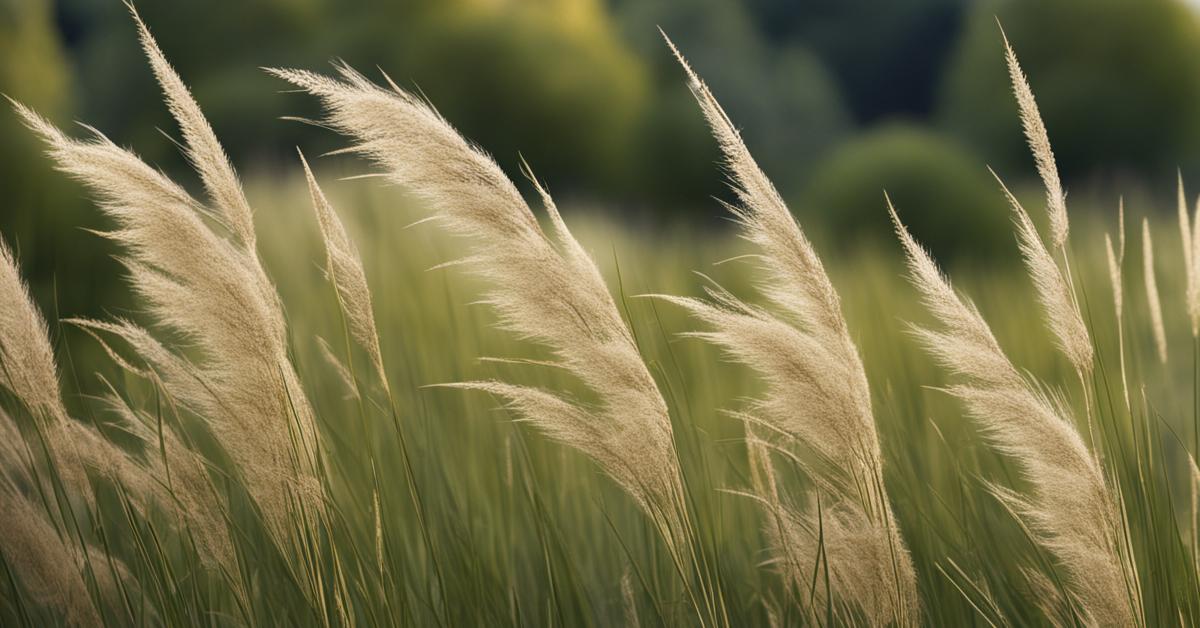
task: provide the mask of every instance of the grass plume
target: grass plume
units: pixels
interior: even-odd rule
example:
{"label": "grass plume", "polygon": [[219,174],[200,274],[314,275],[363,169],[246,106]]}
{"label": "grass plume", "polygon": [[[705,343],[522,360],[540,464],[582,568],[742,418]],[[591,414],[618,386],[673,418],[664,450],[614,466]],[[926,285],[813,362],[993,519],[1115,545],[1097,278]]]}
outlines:
{"label": "grass plume", "polygon": [[1013,212],[1019,247],[1046,317],[1047,323],[1060,350],[1080,375],[1081,380],[1093,371],[1094,350],[1088,330],[1070,286],[1069,278],[1065,276],[1047,248],[1027,212],[1016,198],[993,171],[994,176],[1001,186]]}
{"label": "grass plume", "polygon": [[301,152],[300,157],[326,252],[326,271],[334,285],[352,337],[367,354],[383,386],[388,387],[373,311],[370,291],[357,249],[348,236],[344,226],[317,183],[307,161]]}
{"label": "grass plume", "polygon": [[[5,504],[0,510],[0,554],[8,569],[16,573],[26,594],[41,606],[55,609],[65,624],[76,626],[102,626],[101,611],[88,589],[85,573],[90,556],[85,556],[85,551],[99,554],[93,547],[83,551],[72,539],[63,537],[46,511],[19,487],[15,475],[29,483],[30,479],[15,460],[4,459],[5,470],[0,475],[0,500]],[[117,591],[111,575],[100,569],[95,570],[101,588],[109,602],[116,602]],[[8,416],[0,414],[0,434],[7,438],[21,438]],[[104,564],[104,559],[96,560],[97,567]]]}
{"label": "grass plume", "polygon": [[1156,274],[1154,252],[1152,237],[1148,219],[1143,218],[1142,227],[1142,241],[1144,284],[1146,292],[1147,304],[1158,357],[1161,363],[1166,364],[1168,360],[1168,349]]}
{"label": "grass plume", "polygon": [[[327,124],[353,138],[347,152],[369,157],[380,176],[419,197],[385,190],[340,197],[379,212],[355,241],[302,155],[294,179],[241,182],[188,89],[135,13],[134,24],[195,171],[196,193],[90,128],[69,136],[26,107],[15,108],[60,168],[95,194],[138,305],[118,316],[45,321],[6,244],[0,250],[0,624],[225,625],[809,625],[1200,625],[1197,387],[1183,359],[1161,367],[1171,341],[1158,298],[1185,303],[1194,334],[1200,315],[1200,218],[1178,190],[1183,264],[1154,263],[1152,214],[1141,226],[1148,317],[1128,289],[1124,216],[1105,239],[1088,213],[1080,211],[1071,248],[1063,187],[1033,95],[1009,45],[1005,50],[1026,133],[1046,191],[1050,229],[1043,231],[1005,187],[1027,273],[1002,264],[974,268],[959,294],[892,213],[916,291],[897,275],[895,256],[863,243],[852,256],[822,258],[711,92],[685,63],[689,84],[723,152],[737,234],[681,225],[649,237],[590,218],[568,229],[554,201],[524,163],[525,191],[417,95],[339,67],[335,75],[275,71],[323,101]],[[694,268],[748,250],[753,264],[719,264],[704,297],[626,301],[611,289],[581,242],[609,246],[655,293],[692,294]],[[935,359],[915,354],[892,321],[923,309],[934,321],[914,333]],[[476,357],[506,355],[526,339],[540,345],[529,359],[482,358],[495,381],[462,374]],[[1024,362],[1039,373],[1077,373],[1083,391],[1069,396],[1020,368]],[[454,239],[401,228],[417,206]],[[527,429],[485,419],[497,396]],[[375,261],[388,288],[371,293],[363,261]],[[482,282],[489,311],[462,307]],[[698,329],[704,342],[678,342],[667,330]],[[428,381],[487,393],[427,392]],[[318,232],[294,213],[311,199]],[[98,341],[75,353],[76,329]],[[317,258],[327,282],[299,266]],[[995,313],[986,322],[965,292]],[[470,273],[421,271],[456,264]]]}
{"label": "grass plume", "polygon": [[133,369],[144,374],[153,372],[173,398],[202,418],[234,462],[275,540],[284,544],[292,535],[290,513],[296,502],[320,509],[321,489],[316,475],[317,457],[314,418],[289,357],[282,306],[254,250],[249,209],[234,172],[194,101],[160,52],[146,26],[135,16],[145,51],[186,139],[188,155],[205,183],[210,203],[200,203],[169,178],[91,128],[90,140],[72,139],[31,110],[16,106],[28,126],[45,141],[57,166],[89,187],[118,228],[103,235],[124,248],[129,281],[151,318],[165,331],[183,336],[196,357],[188,358],[164,345],[150,332],[127,321],[104,322],[79,320],[75,323],[95,333],[106,332],[121,337],[148,367]]}
{"label": "grass plume", "polygon": [[1122,521],[1115,498],[1097,458],[1089,451],[1061,400],[1033,383],[1012,365],[975,306],[959,297],[928,254],[908,233],[889,201],[888,206],[907,259],[911,281],[942,328],[938,330],[918,328],[915,332],[929,351],[961,381],[947,390],[960,399],[991,445],[1017,462],[1031,487],[1027,496],[996,486],[993,492],[1017,514],[1056,560],[1063,573],[1066,585],[1085,622],[1106,625],[1135,625],[1141,618],[1140,599],[1123,545]]}
{"label": "grass plume", "polygon": [[1018,105],[1020,117],[1026,138],[1045,188],[1052,243],[1057,250],[1065,247],[1069,232],[1069,224],[1064,192],[1046,128],[1039,112],[1034,95],[1020,66],[1015,53],[1004,35],[1005,57],[1014,95]]}
{"label": "grass plume", "polygon": [[1200,335],[1200,264],[1197,260],[1197,250],[1200,246],[1200,200],[1198,200],[1196,213],[1189,214],[1181,171],[1177,183],[1177,209],[1181,241],[1185,283],[1186,310],[1190,322],[1193,339]]}
{"label": "grass plume", "polygon": [[690,86],[725,156],[725,165],[740,204],[727,206],[737,219],[742,237],[758,246],[757,261],[763,277],[756,285],[780,314],[749,305],[726,291],[709,289],[712,302],[666,296],[712,327],[714,331],[691,334],[722,347],[733,359],[754,369],[767,384],[767,393],[746,411],[748,421],[765,442],[761,464],[772,465],[765,451],[776,450],[808,472],[825,504],[819,509],[814,498],[804,505],[791,505],[779,498],[773,479],[759,484],[756,497],[767,506],[766,533],[775,540],[774,555],[795,590],[807,592],[812,568],[825,553],[834,584],[821,587],[804,602],[814,609],[824,608],[824,596],[836,595],[838,609],[849,608],[872,625],[917,623],[920,613],[913,566],[900,534],[882,483],[883,463],[872,410],[871,395],[862,362],[845,321],[838,296],[816,252],[770,180],[764,175],[720,104],[668,38],[668,43],[688,76]]}
{"label": "grass plume", "polygon": [[0,240],[0,331],[0,382],[28,407],[31,412],[46,419],[56,420],[66,417],[66,412],[59,394],[59,383],[52,346],[48,340],[49,331],[20,276],[16,259],[7,245]]}
{"label": "grass plume", "polygon": [[452,233],[469,238],[474,251],[462,262],[493,286],[485,299],[499,314],[502,328],[549,347],[557,357],[557,364],[581,380],[598,398],[593,405],[550,391],[496,381],[460,383],[455,386],[489,392],[508,400],[509,408],[550,437],[588,455],[658,523],[677,554],[682,554],[687,537],[681,480],[667,407],[595,264],[567,228],[549,194],[534,181],[550,220],[550,232],[545,232],[521,194],[493,160],[462,137],[427,103],[394,85],[382,89],[348,67],[340,65],[338,79],[303,71],[275,70],[271,72],[320,98],[328,112],[327,124],[357,141],[350,151],[375,161],[389,180],[417,194],[431,206],[433,218]]}
{"label": "grass plume", "polygon": [[93,493],[89,473],[98,473],[129,486],[134,494],[145,497],[154,492],[153,481],[141,471],[126,452],[109,441],[93,426],[80,423],[69,416],[59,390],[58,371],[46,324],[20,276],[15,259],[5,242],[0,243],[0,380],[30,412],[43,447],[51,459],[61,480],[74,495],[92,500]]}

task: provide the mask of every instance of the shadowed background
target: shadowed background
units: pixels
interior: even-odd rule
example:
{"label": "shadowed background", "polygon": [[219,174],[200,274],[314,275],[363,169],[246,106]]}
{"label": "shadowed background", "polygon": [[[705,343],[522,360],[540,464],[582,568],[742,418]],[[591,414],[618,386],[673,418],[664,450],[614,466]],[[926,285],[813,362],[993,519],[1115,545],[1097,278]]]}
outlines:
{"label": "shadowed background", "polygon": [[[413,0],[385,3],[357,0],[145,0],[137,6],[203,107],[243,176],[277,178],[295,170],[294,146],[315,154],[341,146],[331,133],[279,119],[283,115],[315,116],[314,103],[288,94],[260,66],[325,68],[338,57],[378,78],[377,66],[403,86],[419,88],[455,126],[490,152],[513,175],[522,155],[562,201],[612,215],[636,229],[659,230],[674,222],[721,229],[721,211],[709,197],[726,194],[714,165],[718,153],[658,32],[660,26],[679,44],[742,128],[750,148],[819,241],[844,249],[890,237],[880,191],[888,188],[920,237],[948,264],[969,250],[974,261],[1013,258],[1007,213],[985,164],[1015,184],[1032,176],[1003,68],[998,17],[1016,47],[1036,93],[1075,207],[1114,207],[1117,192],[1168,201],[1176,166],[1187,176],[1200,164],[1200,33],[1194,8],[1178,0],[899,0],[888,2],[860,0]],[[0,90],[62,121],[83,120],[175,175],[185,166],[177,148],[158,134],[175,132],[140,54],[126,9],[116,0],[0,0]],[[41,299],[57,295],[62,311],[94,313],[99,303],[121,302],[109,293],[118,269],[101,242],[74,227],[104,228],[78,188],[55,175],[10,110],[0,111],[0,185],[6,197],[0,229],[15,245]],[[360,173],[363,165],[324,160],[338,174]]]}

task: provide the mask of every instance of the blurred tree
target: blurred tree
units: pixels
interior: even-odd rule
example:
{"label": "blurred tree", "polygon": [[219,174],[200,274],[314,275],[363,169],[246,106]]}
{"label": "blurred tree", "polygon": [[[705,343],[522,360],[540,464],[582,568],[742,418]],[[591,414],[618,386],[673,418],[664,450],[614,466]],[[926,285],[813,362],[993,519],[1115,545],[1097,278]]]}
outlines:
{"label": "blurred tree", "polygon": [[959,30],[968,0],[809,0],[801,3],[790,0],[749,0],[749,5],[765,33],[777,46],[800,40],[820,57],[836,76],[848,107],[859,122],[868,122],[896,114],[925,116],[935,109],[938,82]]}
{"label": "blurred tree", "polygon": [[1001,21],[1030,80],[1064,176],[1123,170],[1162,175],[1197,159],[1200,148],[1200,31],[1195,12],[1175,0],[1010,0],[980,4],[974,12],[945,83],[943,116],[946,126],[977,147],[995,165],[1007,168],[1019,164],[1032,173],[1032,162],[1025,148],[1004,62],[1003,41],[995,19]]}
{"label": "blurred tree", "polygon": [[606,195],[628,190],[633,172],[629,148],[645,103],[647,84],[642,66],[617,37],[604,6],[595,0],[457,0],[405,6],[378,15],[373,2],[339,4],[341,14],[357,12],[360,27],[343,34],[358,40],[339,42],[348,61],[366,71],[377,65],[402,85],[419,87],[437,108],[464,134],[485,148],[513,173],[520,152],[539,175],[558,188],[587,189],[589,193]]}
{"label": "blurred tree", "polygon": [[951,140],[911,126],[891,125],[866,133],[842,146],[815,174],[802,206],[804,216],[828,227],[830,234],[846,247],[872,241],[894,242],[894,235],[884,199],[884,192],[888,192],[912,234],[944,262],[955,259],[986,261],[1015,252],[1006,201],[998,185],[988,174],[983,161]]}
{"label": "blurred tree", "polygon": [[[168,2],[143,0],[136,6],[170,60],[192,90],[227,149],[240,162],[262,159],[284,159],[291,165],[294,146],[314,134],[300,125],[277,120],[281,115],[295,114],[301,100],[283,92],[280,83],[259,69],[265,66],[317,67],[329,57],[318,57],[325,21],[323,0],[172,0]],[[161,95],[143,55],[128,11],[121,2],[96,2],[92,0],[59,0],[59,22],[72,47],[72,58],[77,69],[81,117],[117,141],[134,147],[149,161],[177,171],[185,165],[177,149],[161,137],[160,130],[177,137],[176,127],[162,102]]]}
{"label": "blurred tree", "polygon": [[[6,101],[0,107],[0,188],[4,194],[4,206],[0,211],[0,234],[18,252],[22,267],[41,303],[48,305],[55,301],[54,280],[63,312],[79,312],[97,302],[97,295],[109,285],[102,277],[108,268],[98,251],[79,244],[93,238],[76,228],[83,225],[97,226],[75,187],[52,169],[48,160],[42,157],[43,146],[25,129]],[[70,69],[53,23],[51,4],[43,0],[0,0],[0,92],[61,123],[70,121]]]}
{"label": "blurred tree", "polygon": [[705,203],[705,196],[724,193],[720,177],[713,166],[719,157],[714,144],[708,135],[701,113],[688,94],[683,73],[658,34],[658,26],[668,34],[711,88],[739,127],[756,158],[785,194],[798,192],[818,158],[846,134],[850,127],[837,88],[822,62],[807,49],[798,45],[775,47],[764,41],[756,24],[742,6],[722,0],[627,0],[616,5],[627,38],[651,65],[659,91],[652,104],[641,154],[647,157],[644,173],[657,178],[658,188],[651,182],[646,186],[661,203],[694,205]]}
{"label": "blurred tree", "polygon": [[[378,80],[380,67],[404,87],[419,87],[462,132],[494,154],[503,166],[515,175],[518,151],[556,188],[585,188],[600,194],[628,192],[634,179],[629,144],[642,115],[646,86],[644,71],[618,38],[603,5],[596,0],[407,0],[390,4],[366,0],[174,0],[167,2],[144,0],[137,6],[169,58],[189,85],[236,162],[293,164],[292,145],[303,145],[313,153],[345,144],[342,138],[277,118],[283,115],[320,116],[316,102],[284,92],[286,86],[259,70],[259,66],[286,66],[328,71],[330,60],[341,58]],[[175,131],[137,45],[134,29],[121,3],[97,4],[89,0],[65,0],[59,19],[73,43],[87,109],[84,117],[122,142],[137,146],[149,160],[175,170],[184,166],[174,147],[157,136],[157,128]]]}

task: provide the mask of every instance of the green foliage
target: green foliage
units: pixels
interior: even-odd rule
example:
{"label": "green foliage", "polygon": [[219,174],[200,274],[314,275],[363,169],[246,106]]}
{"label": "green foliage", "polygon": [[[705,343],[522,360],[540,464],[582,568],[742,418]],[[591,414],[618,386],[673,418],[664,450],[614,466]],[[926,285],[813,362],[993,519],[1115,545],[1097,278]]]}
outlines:
{"label": "green foliage", "polygon": [[[634,0],[618,3],[617,14],[627,38],[649,65],[659,89],[650,104],[646,130],[637,149],[643,160],[647,192],[666,204],[702,205],[706,196],[723,193],[720,183],[711,176],[713,162],[719,159],[702,119],[680,81],[681,71],[666,49],[656,27],[661,27],[686,54],[735,120],[765,171],[776,179],[784,193],[798,192],[823,154],[850,132],[850,122],[836,83],[822,60],[798,42],[775,46],[763,40],[755,22],[742,5],[714,0]],[[696,147],[697,139],[709,148]],[[666,166],[668,177],[659,173]]]}
{"label": "green foliage", "polygon": [[579,2],[544,0],[507,6],[473,2],[449,2],[406,33],[412,39],[409,59],[396,59],[399,68],[409,74],[396,75],[390,67],[383,67],[403,84],[415,83],[458,128],[510,167],[515,165],[518,151],[544,176],[553,181],[584,181],[594,188],[625,186],[632,172],[627,162],[636,122],[643,110],[647,87],[643,68],[618,39],[602,5],[594,0]]}
{"label": "green foliage", "polygon": [[945,82],[943,115],[947,126],[979,148],[997,167],[1020,165],[1032,171],[1023,143],[1003,57],[1003,41],[996,20],[1000,20],[1030,81],[1064,175],[1068,178],[1102,169],[1158,174],[1200,158],[1200,27],[1194,10],[1177,0],[1010,0],[980,3],[970,19]]}
{"label": "green foliage", "polygon": [[951,140],[913,127],[889,125],[846,143],[820,167],[804,197],[803,212],[845,244],[867,240],[891,242],[894,237],[883,199],[885,190],[904,212],[904,219],[916,237],[943,261],[969,253],[974,260],[989,260],[1015,251],[1005,201],[998,184],[989,176],[983,163],[972,153]]}
{"label": "green foliage", "polygon": [[[316,117],[318,112],[291,109],[283,85],[258,69],[265,66],[321,67],[338,58],[364,68],[379,68],[404,87],[418,86],[442,112],[515,174],[519,152],[550,182],[602,191],[628,191],[635,167],[629,160],[635,128],[642,116],[647,88],[644,69],[622,44],[601,3],[547,0],[510,6],[470,0],[404,2],[392,5],[363,0],[273,0],[269,2],[184,1],[138,5],[176,68],[187,79],[225,141],[227,150],[239,160],[289,161],[296,145],[333,148],[326,137],[308,127],[276,121],[282,112]],[[74,50],[89,108],[84,117],[113,135],[152,147],[145,156],[175,172],[185,166],[172,146],[157,141],[159,128],[171,128],[152,80],[142,72],[112,72],[113,67],[140,67],[142,61],[124,9],[118,1],[100,8],[69,0],[69,14],[77,16],[84,34]]]}
{"label": "green foliage", "polygon": [[[56,291],[63,305],[78,310],[99,300],[111,283],[101,278],[109,268],[99,256],[65,255],[63,251],[74,251],[71,243],[78,234],[77,226],[98,226],[72,184],[64,182],[41,156],[43,148],[21,124],[6,101],[0,101],[0,186],[4,196],[4,205],[0,210],[0,230],[13,236],[10,242],[20,251],[23,264],[36,292],[49,297]],[[0,0],[0,93],[34,107],[59,121],[69,120],[72,111],[70,66],[52,18],[51,3],[44,0]],[[86,277],[88,271],[96,272],[97,278]]]}
{"label": "green foliage", "polygon": [[[245,159],[267,160],[294,154],[293,147],[311,134],[305,128],[277,120],[288,98],[274,81],[258,68],[303,60],[316,67],[336,54],[327,46],[326,7],[322,0],[271,0],[247,2],[196,0],[172,0],[168,2],[136,2],[139,11],[152,26],[176,69],[188,78],[193,93],[205,103],[215,129],[226,139],[226,151]],[[128,71],[145,65],[126,7],[122,2],[91,2],[87,0],[60,0],[66,31],[72,34],[71,59],[77,69],[78,92],[87,94],[79,115],[112,136],[147,147],[144,158],[173,172],[186,166],[176,147],[159,141],[161,129],[172,129],[171,121],[161,106],[161,93],[148,72]]]}
{"label": "green foliage", "polygon": [[51,5],[44,0],[3,0],[0,4],[0,84],[9,95],[44,108],[51,114],[62,114],[67,103],[69,77],[61,44],[52,22]]}
{"label": "green foliage", "polygon": [[959,33],[962,16],[970,0],[811,0],[800,2],[791,0],[747,0],[762,30],[772,42],[802,41],[828,65],[836,77],[848,107],[859,122],[865,123],[896,114],[927,115],[934,107],[941,73]]}

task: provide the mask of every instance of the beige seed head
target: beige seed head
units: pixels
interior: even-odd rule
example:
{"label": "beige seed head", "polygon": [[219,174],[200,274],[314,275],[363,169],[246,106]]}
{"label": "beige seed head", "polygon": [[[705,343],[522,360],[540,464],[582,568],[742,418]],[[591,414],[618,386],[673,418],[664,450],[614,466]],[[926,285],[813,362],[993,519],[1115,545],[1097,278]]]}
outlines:
{"label": "beige seed head", "polygon": [[1144,286],[1146,290],[1148,307],[1158,356],[1161,363],[1166,364],[1168,359],[1168,350],[1161,306],[1154,264],[1153,244],[1148,219],[1144,218],[1142,225]]}
{"label": "beige seed head", "polygon": [[594,393],[599,402],[588,406],[558,393],[497,382],[462,383],[456,386],[486,391],[508,400],[509,408],[552,438],[584,452],[634,497],[647,513],[678,531],[683,512],[680,477],[666,405],[596,266],[564,224],[550,196],[533,180],[551,221],[552,233],[545,233],[519,191],[491,158],[469,143],[423,100],[394,86],[380,87],[343,65],[337,79],[295,70],[273,70],[274,74],[319,97],[325,106],[328,124],[358,142],[349,150],[374,160],[386,177],[427,201],[437,224],[471,241],[474,250],[463,263],[493,286],[485,301],[497,310],[502,327],[551,348],[560,364]]}
{"label": "beige seed head", "polygon": [[79,551],[63,541],[46,515],[31,501],[5,480],[0,480],[0,499],[6,504],[0,511],[4,533],[0,535],[0,553],[29,596],[38,604],[57,609],[69,626],[102,626],[100,615],[88,591],[83,575],[83,565]]}
{"label": "beige seed head", "polygon": [[90,502],[94,496],[88,475],[98,473],[122,485],[143,509],[159,499],[154,480],[139,467],[128,453],[104,437],[97,428],[71,419],[64,406],[58,384],[57,367],[46,325],[24,282],[20,278],[14,257],[4,243],[0,240],[0,359],[0,380],[39,419],[37,427],[61,480],[75,495]]}
{"label": "beige seed head", "polygon": [[1056,163],[1045,126],[1041,117],[1032,91],[1011,46],[1005,36],[1006,60],[1014,94],[1019,108],[1021,120],[1029,147],[1035,159],[1037,169],[1045,187],[1052,240],[1055,249],[1064,247],[1068,237],[1069,227],[1064,193],[1060,180]]}
{"label": "beige seed head", "polygon": [[960,400],[992,446],[1018,462],[1031,486],[1026,495],[995,486],[992,491],[1033,531],[1040,544],[1058,560],[1067,587],[1084,613],[1103,625],[1132,625],[1141,614],[1139,593],[1126,585],[1137,580],[1126,557],[1122,524],[1115,500],[1099,462],[1085,446],[1064,403],[1018,372],[999,347],[986,323],[973,305],[959,298],[926,252],[912,238],[889,203],[889,208],[907,258],[911,280],[943,329],[917,329],[918,336],[929,351],[961,381],[946,389]]}
{"label": "beige seed head", "polygon": [[1077,303],[1066,279],[1043,242],[1028,214],[1016,198],[993,172],[1001,186],[1013,210],[1020,250],[1046,316],[1047,323],[1059,348],[1077,370],[1084,374],[1090,373],[1093,366],[1094,352],[1090,336]]}
{"label": "beige seed head", "polygon": [[1119,258],[1119,254],[1115,252],[1111,236],[1105,233],[1105,244],[1106,256],[1109,273],[1110,286],[1112,291],[1115,312],[1118,323],[1122,320],[1123,310],[1123,293],[1121,275],[1121,261]]}
{"label": "beige seed head", "polygon": [[161,508],[175,515],[196,542],[199,560],[211,569],[224,571],[227,576],[236,576],[238,572],[237,556],[226,520],[229,511],[227,502],[213,483],[208,470],[208,462],[188,445],[172,425],[131,407],[118,393],[112,384],[104,380],[108,392],[102,399],[119,419],[122,428],[146,444],[145,460],[140,463],[148,477],[154,478],[153,490]]}
{"label": "beige seed head", "polygon": [[[129,282],[148,315],[166,335],[185,339],[192,358],[185,359],[158,341],[149,331],[125,322],[75,321],[86,330],[122,337],[145,364],[134,371],[158,376],[171,397],[206,420],[218,442],[226,449],[277,542],[286,543],[294,536],[291,513],[296,504],[319,513],[323,502],[317,477],[315,420],[288,354],[287,333],[280,301],[254,250],[252,218],[237,177],[190,94],[167,63],[146,28],[137,19],[146,53],[184,137],[188,154],[205,185],[211,203],[200,203],[164,174],[93,130],[91,140],[71,139],[31,110],[17,106],[27,125],[43,138],[58,167],[89,187],[118,228],[103,234],[124,249]],[[211,221],[226,225],[232,239],[215,230]]]}
{"label": "beige seed head", "polygon": [[[695,299],[661,297],[684,307],[714,331],[691,334],[720,346],[733,359],[754,369],[767,384],[767,393],[744,412],[747,422],[762,426],[761,446],[750,450],[756,458],[754,492],[768,514],[765,528],[785,577],[798,590],[807,590],[804,562],[814,558],[821,538],[836,583],[837,608],[853,607],[874,625],[918,623],[920,614],[915,572],[882,486],[882,459],[865,371],[842,314],[840,301],[818,255],[770,180],[763,173],[718,101],[668,39],[668,43],[687,74],[690,86],[722,150],[732,186],[741,204],[728,207],[738,220],[742,237],[758,246],[757,260],[764,275],[758,286],[775,311],[755,307],[720,289],[709,289],[711,303]],[[818,513],[816,503],[793,494],[780,496],[771,476],[770,449],[804,469],[826,500],[824,512]]]}
{"label": "beige seed head", "polygon": [[214,132],[184,83],[166,59],[146,25],[133,7],[129,5],[143,48],[173,116],[177,120],[184,135],[186,154],[201,177],[211,201],[242,246],[248,251],[253,251],[255,240],[252,211],[244,195],[240,182]]}
{"label": "beige seed head", "polygon": [[302,152],[300,156],[327,255],[326,270],[337,291],[341,307],[346,317],[351,337],[366,351],[384,388],[388,387],[372,305],[371,295],[358,251],[349,237],[340,219],[319,187]]}
{"label": "beige seed head", "polygon": [[[90,546],[80,546],[75,539],[62,533],[62,519],[52,517],[43,507],[43,502],[27,493],[37,480],[32,472],[32,461],[20,432],[12,418],[0,409],[0,500],[0,554],[8,570],[30,598],[39,605],[57,610],[66,624],[76,626],[102,626],[98,603],[118,605],[117,578],[127,579],[128,571],[122,562],[107,555]],[[85,562],[91,560],[100,600],[93,597],[84,578]]]}
{"label": "beige seed head", "polygon": [[20,276],[16,260],[8,246],[0,239],[0,384],[7,388],[36,415],[50,421],[58,421],[67,415],[61,401],[56,367],[52,347],[48,340],[48,328]]}
{"label": "beige seed head", "polygon": [[1193,338],[1200,334],[1200,282],[1198,278],[1195,250],[1195,239],[1193,222],[1189,215],[1181,171],[1177,176],[1177,209],[1184,269],[1186,305]]}

